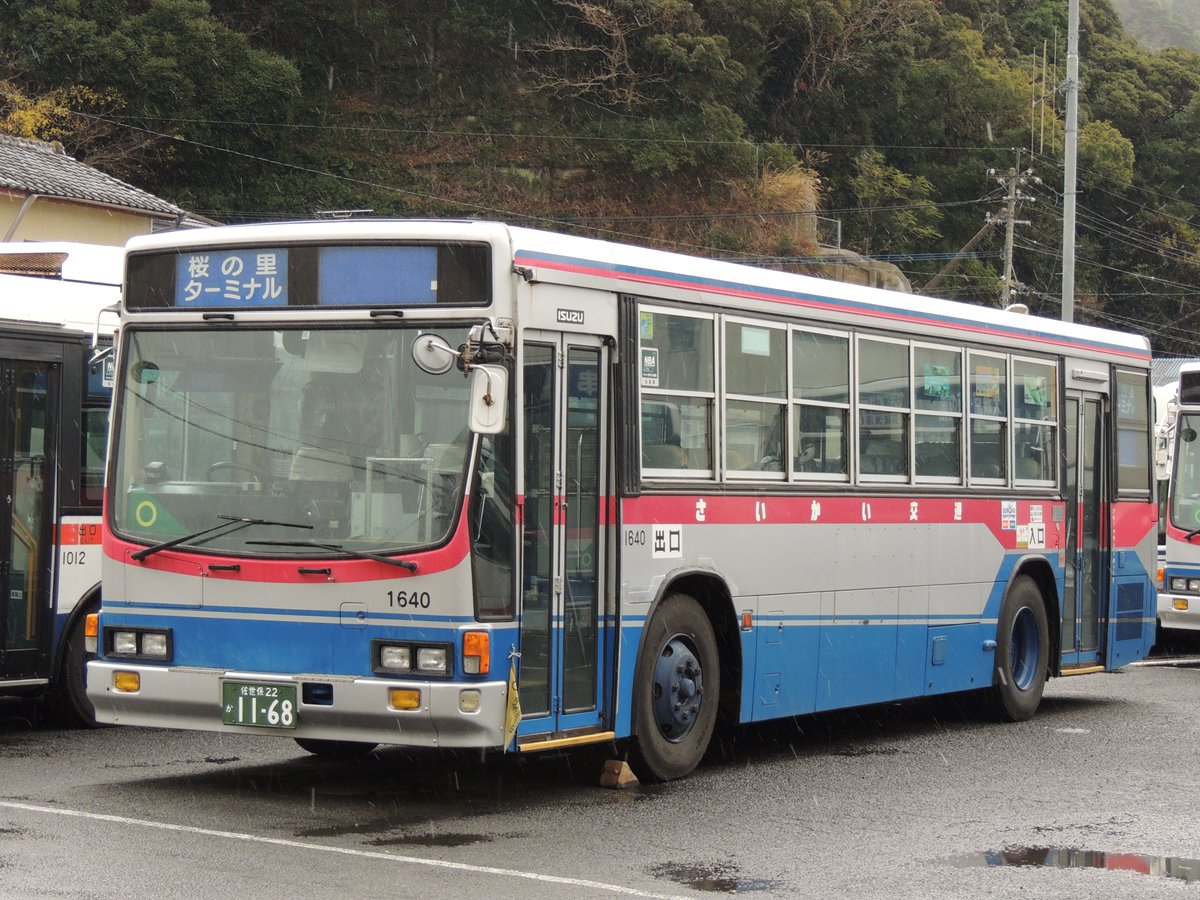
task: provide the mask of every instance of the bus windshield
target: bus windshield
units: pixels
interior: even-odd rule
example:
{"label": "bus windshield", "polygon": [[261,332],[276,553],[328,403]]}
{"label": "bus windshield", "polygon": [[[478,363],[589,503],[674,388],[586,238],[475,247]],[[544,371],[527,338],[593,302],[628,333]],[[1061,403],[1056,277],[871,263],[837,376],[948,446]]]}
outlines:
{"label": "bus windshield", "polygon": [[[436,544],[448,537],[462,496],[468,447],[468,382],[456,369],[434,376],[419,369],[410,353],[418,328],[367,328],[131,330],[125,335],[123,390],[119,399],[110,518],[118,535],[153,545],[195,534],[180,544],[198,551],[272,557],[388,552]],[[433,329],[453,348],[466,340],[466,328]],[[246,528],[213,528],[230,516],[265,521]],[[296,546],[305,541],[323,548]]]}

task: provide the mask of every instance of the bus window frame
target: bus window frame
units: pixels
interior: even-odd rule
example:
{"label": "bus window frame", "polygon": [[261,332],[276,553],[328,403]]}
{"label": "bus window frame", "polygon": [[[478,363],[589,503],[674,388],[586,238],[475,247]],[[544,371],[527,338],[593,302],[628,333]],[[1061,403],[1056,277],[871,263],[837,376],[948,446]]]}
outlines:
{"label": "bus window frame", "polygon": [[[790,330],[786,321],[737,315],[719,314],[720,326],[720,347],[718,353],[720,368],[717,389],[722,428],[720,432],[720,467],[725,481],[784,481],[788,478],[784,460],[790,457],[789,377],[791,373]],[[743,393],[731,393],[727,388],[729,381],[728,365],[730,344],[728,330],[730,326],[759,328],[783,334],[783,368],[780,398],[774,400],[763,396]],[[780,422],[781,436],[779,469],[753,468],[735,469],[730,466],[729,426],[730,420],[728,409],[730,401],[739,404],[752,404],[766,408],[777,408],[781,416]]]}
{"label": "bus window frame", "polygon": [[[1009,443],[1009,457],[1011,465],[1011,483],[1014,489],[1057,489],[1063,470],[1064,448],[1063,432],[1065,421],[1065,382],[1062,359],[1050,360],[1028,354],[1008,354],[1009,364],[1009,406],[1008,415],[1010,428]],[[1017,365],[1020,361],[1049,368],[1056,380],[1053,391],[1048,391],[1047,395],[1055,405],[1053,417],[1038,419],[1018,416],[1016,403],[1017,381]],[[1028,425],[1048,427],[1052,429],[1052,445],[1047,454],[1054,461],[1055,471],[1050,479],[1020,478],[1017,469],[1017,430],[1019,425]]]}
{"label": "bus window frame", "polygon": [[[929,484],[959,486],[965,485],[965,397],[963,388],[964,364],[966,347],[960,344],[954,347],[941,343],[912,340],[910,344],[910,383],[912,394],[910,398],[912,415],[912,457],[910,466],[913,484]],[[958,358],[958,410],[937,410],[923,409],[918,402],[918,383],[926,377],[917,371],[917,353],[922,349],[946,353]],[[922,475],[917,470],[919,439],[919,424],[922,417],[929,418],[951,418],[957,420],[957,456],[958,476]]]}
{"label": "bus window frame", "polygon": [[[788,435],[794,438],[798,425],[800,407],[822,408],[841,411],[844,415],[843,439],[846,445],[846,462],[845,471],[841,473],[817,472],[804,472],[796,468],[797,450],[803,453],[803,447],[795,446],[788,453],[788,480],[801,483],[814,482],[837,484],[847,484],[851,482],[857,447],[857,432],[855,410],[855,377],[856,335],[853,331],[811,327],[806,324],[789,323],[788,332]],[[843,339],[846,344],[846,399],[845,403],[796,397],[795,372],[795,338],[796,334],[816,334]]]}
{"label": "bus window frame", "polygon": [[[707,311],[666,305],[650,301],[646,298],[638,298],[636,313],[638,324],[637,359],[641,359],[642,345],[640,326],[642,313],[690,318],[709,322],[712,327],[712,347],[711,370],[713,374],[711,391],[678,389],[668,390],[656,387],[648,388],[642,384],[641,372],[636,363],[634,373],[638,399],[637,416],[638,438],[637,455],[642,479],[649,482],[675,480],[716,481],[722,449],[718,442],[723,428],[720,397],[720,384],[717,376],[720,350],[720,314],[715,311]],[[642,407],[648,396],[661,398],[665,404],[672,397],[704,400],[708,402],[708,431],[711,467],[707,468],[667,468],[646,466],[643,455],[645,446],[643,432]]]}

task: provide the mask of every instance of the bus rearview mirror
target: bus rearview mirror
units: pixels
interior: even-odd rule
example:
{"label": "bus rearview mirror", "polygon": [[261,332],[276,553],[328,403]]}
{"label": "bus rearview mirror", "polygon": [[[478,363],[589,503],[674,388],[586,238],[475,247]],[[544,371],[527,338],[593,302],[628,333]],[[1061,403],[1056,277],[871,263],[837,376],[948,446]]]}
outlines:
{"label": "bus rearview mirror", "polygon": [[507,384],[508,371],[501,366],[477,365],[471,369],[470,380],[469,428],[473,433],[484,434],[498,434],[504,430],[506,418]]}

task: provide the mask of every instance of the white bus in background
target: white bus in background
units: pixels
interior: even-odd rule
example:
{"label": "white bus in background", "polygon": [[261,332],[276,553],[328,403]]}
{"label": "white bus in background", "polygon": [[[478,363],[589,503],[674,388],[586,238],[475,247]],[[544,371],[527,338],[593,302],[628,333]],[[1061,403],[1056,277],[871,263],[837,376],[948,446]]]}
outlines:
{"label": "white bus in background", "polygon": [[0,695],[50,693],[56,712],[69,721],[91,725],[94,713],[85,691],[86,656],[83,629],[87,613],[98,609],[100,596],[101,508],[112,382],[111,340],[117,317],[103,312],[119,302],[124,250],[119,247],[60,242],[0,243],[0,410],[0,498],[4,498],[6,524],[0,527]]}
{"label": "white bus in background", "polygon": [[1166,512],[1163,572],[1157,606],[1159,625],[1164,629],[1200,630],[1200,438],[1200,360],[1189,360],[1181,363],[1175,393],[1165,404],[1163,431],[1168,441],[1166,466],[1169,473]]}

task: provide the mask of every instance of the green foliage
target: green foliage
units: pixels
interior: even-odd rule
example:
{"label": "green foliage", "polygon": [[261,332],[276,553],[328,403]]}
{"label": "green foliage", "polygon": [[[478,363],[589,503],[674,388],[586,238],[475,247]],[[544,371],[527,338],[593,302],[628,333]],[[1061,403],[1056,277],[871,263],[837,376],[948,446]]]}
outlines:
{"label": "green foliage", "polygon": [[1133,144],[1108,122],[1099,121],[1089,123],[1082,128],[1079,135],[1078,164],[1097,179],[1106,183],[1108,190],[1125,190],[1133,184],[1135,155]]}
{"label": "green foliage", "polygon": [[938,234],[935,224],[942,214],[930,200],[934,186],[924,177],[911,175],[887,164],[883,155],[876,151],[862,151],[855,159],[855,173],[851,179],[851,187],[857,198],[863,213],[863,226],[853,248],[866,255],[892,251],[903,242],[933,240]]}
{"label": "green foliage", "polygon": [[[1031,165],[1042,181],[1022,208],[1015,267],[1032,308],[1056,316],[1061,272],[1063,110],[1061,100],[1067,5],[1063,0],[503,0],[272,0],[29,0],[0,2],[0,127],[64,141],[69,151],[186,206],[224,220],[307,215],[318,209],[370,208],[381,214],[533,216],[571,221],[610,215],[657,240],[706,244],[716,252],[804,253],[805,236],[764,217],[752,227],[681,217],[676,225],[662,215],[807,210],[818,202],[841,223],[844,243],[864,252],[912,256],[903,266],[914,284],[923,284],[941,264],[928,258],[959,250],[1001,206],[1001,190],[987,172]],[[1200,205],[1200,55],[1194,52],[1194,0],[1113,0],[1137,36],[1170,34],[1156,53],[1124,31],[1110,0],[1084,0],[1082,14],[1077,277],[1081,318],[1145,321],[1158,349],[1198,353],[1189,330],[1172,325],[1200,308],[1197,211]],[[949,293],[990,304],[996,300],[999,235],[993,232],[945,285]],[[779,176],[798,172],[806,191],[779,198]]]}

